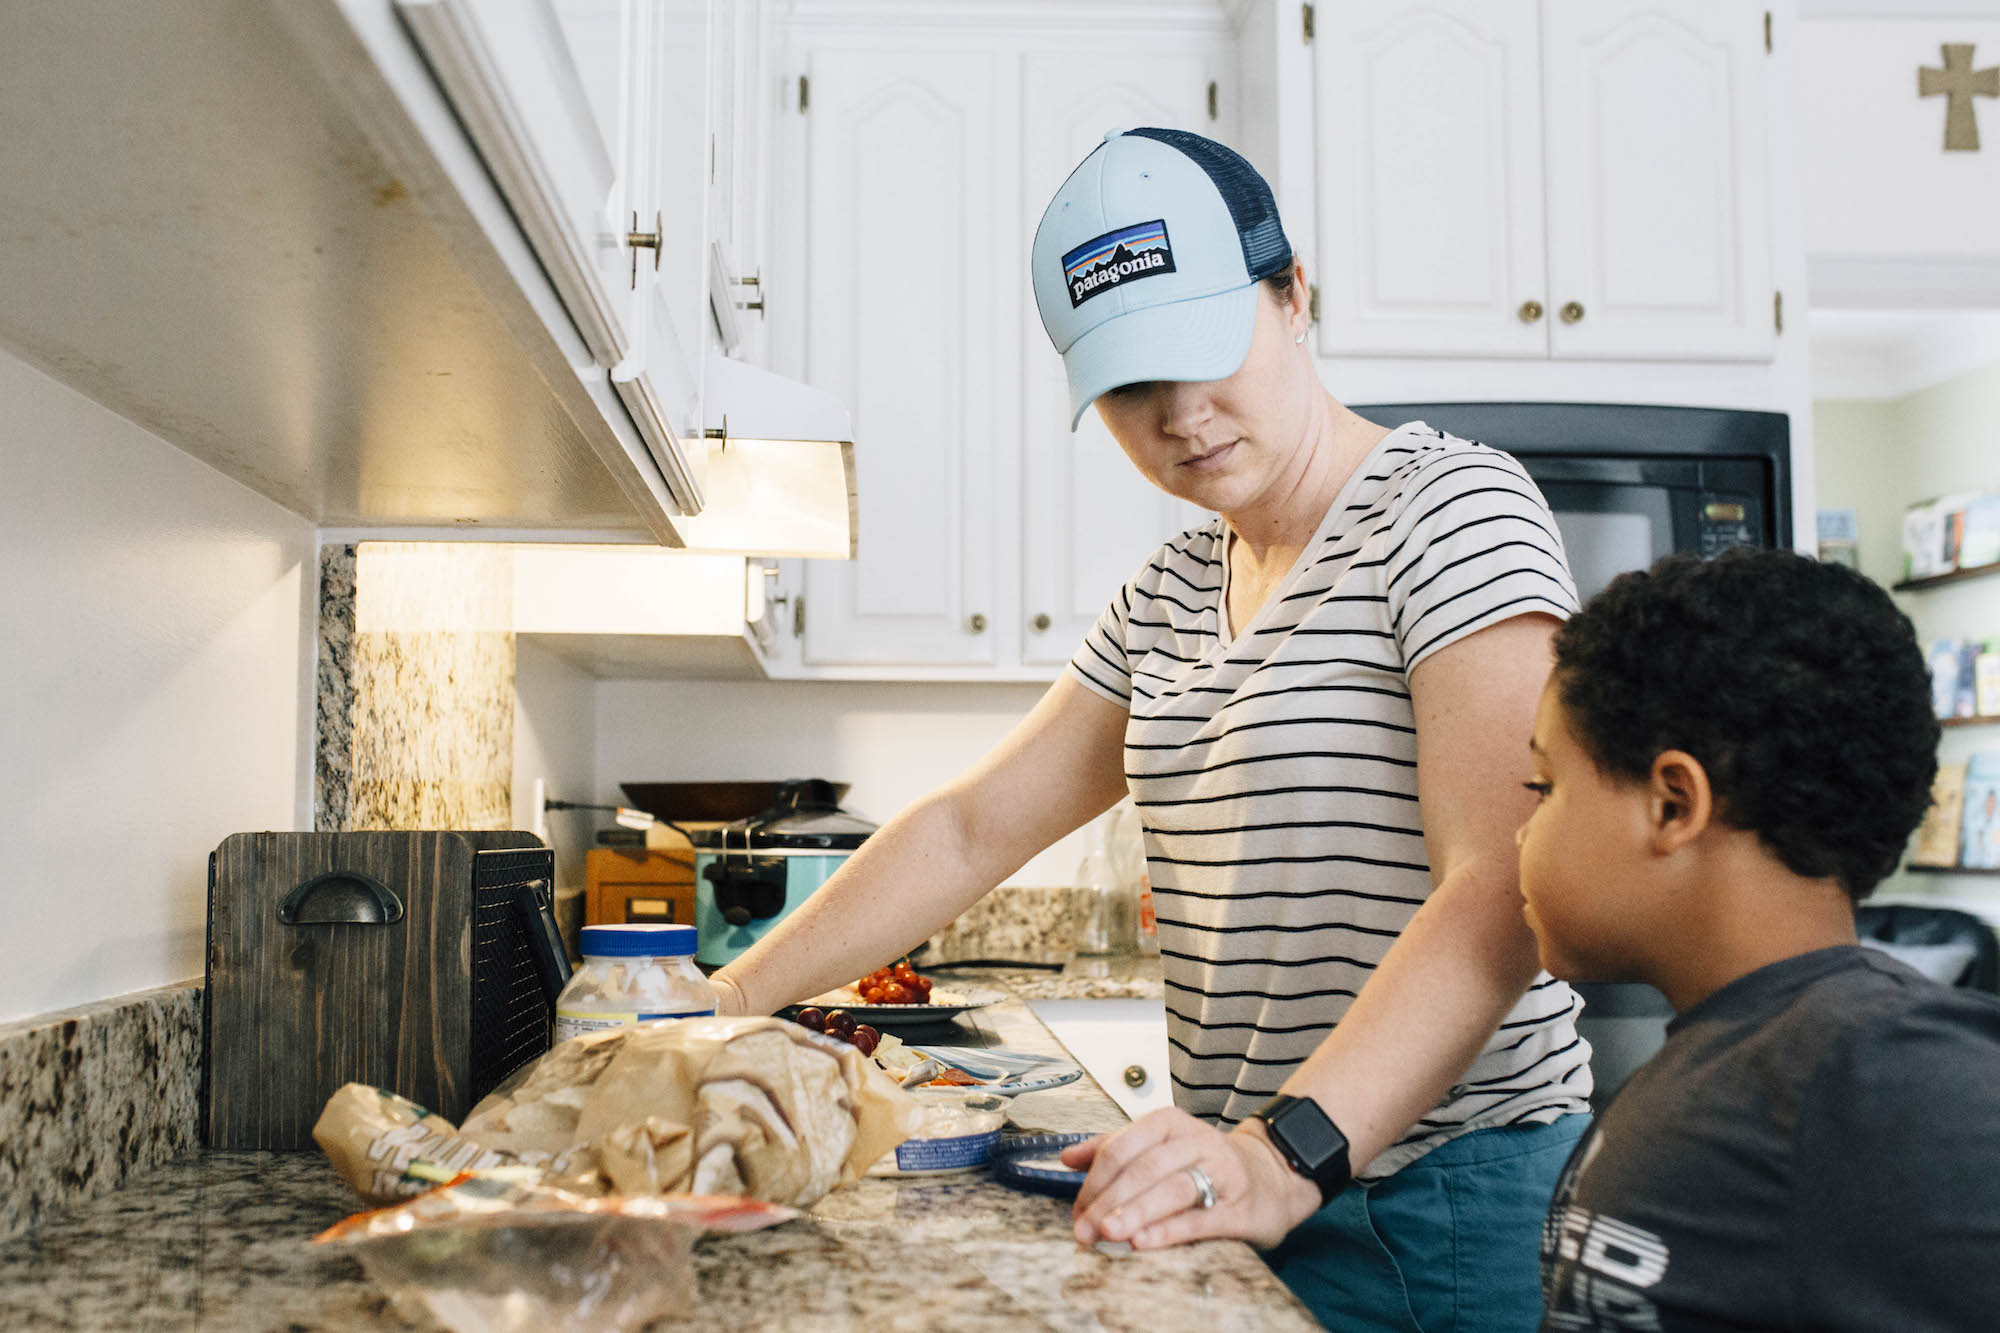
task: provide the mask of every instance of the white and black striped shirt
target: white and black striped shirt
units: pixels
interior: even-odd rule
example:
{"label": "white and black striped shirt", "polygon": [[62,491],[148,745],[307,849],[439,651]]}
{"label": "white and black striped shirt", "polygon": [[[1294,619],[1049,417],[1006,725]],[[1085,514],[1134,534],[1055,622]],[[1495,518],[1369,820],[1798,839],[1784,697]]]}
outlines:
{"label": "white and black striped shirt", "polygon": [[[1355,470],[1292,571],[1233,640],[1226,631],[1227,531],[1220,519],[1168,542],[1118,595],[1070,664],[1081,683],[1130,710],[1125,747],[1128,782],[1142,817],[1166,977],[1171,1069],[1179,1106],[1226,1126],[1253,1112],[1322,1042],[1432,888],[1417,795],[1417,741],[1408,674],[1433,651],[1524,612],[1568,617],[1578,604],[1553,517],[1536,487],[1512,456],[1411,423],[1389,434]],[[1466,1130],[1530,1122],[1588,1109],[1589,1049],[1573,1028],[1580,1003],[1566,984],[1541,973],[1451,1094],[1360,1174],[1379,1178]]]}

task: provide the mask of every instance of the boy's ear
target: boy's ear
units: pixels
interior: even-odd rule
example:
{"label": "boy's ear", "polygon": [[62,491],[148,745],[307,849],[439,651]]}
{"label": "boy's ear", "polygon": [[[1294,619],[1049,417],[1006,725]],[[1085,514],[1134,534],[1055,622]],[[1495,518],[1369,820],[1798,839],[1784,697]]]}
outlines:
{"label": "boy's ear", "polygon": [[1683,751],[1667,750],[1656,756],[1649,775],[1648,810],[1653,851],[1664,856],[1680,850],[1707,829],[1714,815],[1713,794],[1705,768],[1695,757]]}

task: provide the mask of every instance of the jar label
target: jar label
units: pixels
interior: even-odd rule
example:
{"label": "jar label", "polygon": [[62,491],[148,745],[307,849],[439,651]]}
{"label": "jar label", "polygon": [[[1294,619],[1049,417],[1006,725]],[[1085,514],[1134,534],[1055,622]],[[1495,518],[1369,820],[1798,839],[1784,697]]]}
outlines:
{"label": "jar label", "polygon": [[558,1010],[555,1022],[554,1041],[559,1043],[588,1032],[615,1028],[653,1020],[712,1016],[716,1010],[712,1008],[675,1012],[657,1011],[627,1011],[621,1012]]}

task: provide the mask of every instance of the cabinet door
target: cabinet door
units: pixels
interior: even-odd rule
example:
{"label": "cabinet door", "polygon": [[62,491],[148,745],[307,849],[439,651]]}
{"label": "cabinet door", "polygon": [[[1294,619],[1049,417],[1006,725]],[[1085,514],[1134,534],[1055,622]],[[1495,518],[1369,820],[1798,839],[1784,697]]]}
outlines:
{"label": "cabinet door", "polygon": [[[1009,288],[1022,304],[1024,405],[1022,529],[1022,659],[1029,664],[1062,664],[1068,660],[1109,600],[1161,542],[1206,518],[1203,512],[1156,489],[1133,467],[1092,410],[1072,434],[1064,369],[1041,325],[1025,272]],[[1107,129],[1155,125],[1213,134],[1205,103],[1213,60],[1205,51],[1161,54],[1030,54],[1024,58],[1022,116],[1024,204],[1020,235],[1031,238],[1044,208],[1069,173],[1102,139]]]}
{"label": "cabinet door", "polygon": [[1353,0],[1320,7],[1315,45],[1318,245],[1321,314],[1319,348],[1325,354],[1546,356],[1548,348],[1542,219],[1539,44],[1536,0]]}
{"label": "cabinet door", "polygon": [[657,234],[657,252],[640,252],[640,280],[640,326],[631,356],[613,370],[612,378],[647,443],[658,453],[669,444],[693,461],[689,471],[698,487],[704,456],[701,369],[714,332],[708,304],[708,215],[705,204],[708,175],[707,55],[709,0],[650,0],[641,7],[633,42],[640,78],[633,97],[635,113],[646,127],[642,170],[638,176],[638,230]]}
{"label": "cabinet door", "polygon": [[1586,357],[1763,359],[1772,355],[1775,337],[1768,191],[1763,10],[1736,0],[1544,0],[1551,337],[1556,356]]}
{"label": "cabinet door", "polygon": [[807,211],[795,224],[808,230],[807,361],[809,382],[839,395],[852,409],[859,504],[858,554],[852,562],[808,562],[806,664],[987,666],[996,662],[993,543],[997,459],[1014,412],[997,400],[1003,350],[1018,332],[1016,238],[1002,236],[998,185],[1009,177],[996,152],[996,57],[981,52],[834,50],[817,51],[810,57]]}
{"label": "cabinet door", "polygon": [[632,103],[641,75],[630,55],[642,6],[635,0],[397,0],[398,7],[599,365],[612,368],[632,354],[640,304],[625,238],[632,211],[642,206],[632,178],[641,165],[640,123]]}
{"label": "cabinet door", "polygon": [[1168,1065],[1168,1034],[1162,1001],[1134,999],[1032,1001],[1029,1007],[1071,1055],[1130,1118],[1135,1119],[1153,1110],[1172,1105],[1171,1077]]}

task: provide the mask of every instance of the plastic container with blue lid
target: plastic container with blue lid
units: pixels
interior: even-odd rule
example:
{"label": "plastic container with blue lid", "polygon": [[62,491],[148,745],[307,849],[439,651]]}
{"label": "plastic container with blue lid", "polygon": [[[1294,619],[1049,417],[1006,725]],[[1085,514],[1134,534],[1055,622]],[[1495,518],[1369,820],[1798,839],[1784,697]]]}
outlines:
{"label": "plastic container with blue lid", "polygon": [[555,1039],[559,1042],[589,1032],[643,1022],[713,1015],[715,1011],[715,992],[693,962],[698,932],[688,925],[628,924],[583,927],[580,944],[584,962],[561,993],[556,1008]]}

